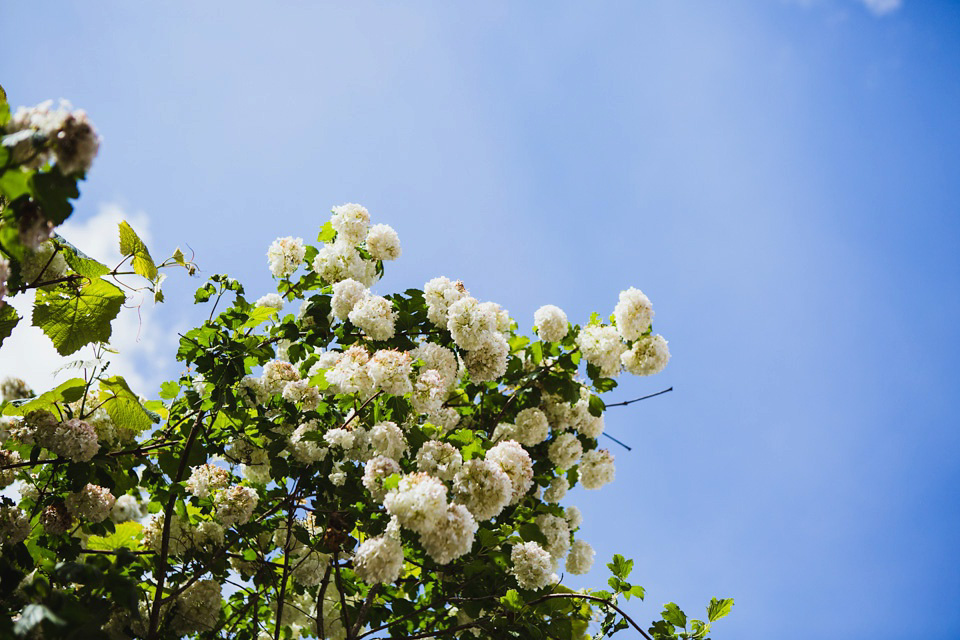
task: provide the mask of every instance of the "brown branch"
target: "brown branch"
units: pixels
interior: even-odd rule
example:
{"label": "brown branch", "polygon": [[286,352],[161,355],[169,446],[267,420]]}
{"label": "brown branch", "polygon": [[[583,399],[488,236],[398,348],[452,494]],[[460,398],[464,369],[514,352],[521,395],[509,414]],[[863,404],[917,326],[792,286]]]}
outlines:
{"label": "brown branch", "polygon": [[578,598],[597,602],[613,609],[622,616],[622,617],[648,640],[653,640],[635,621],[616,605],[599,597],[574,593],[566,594],[552,593],[539,597],[525,604],[530,606],[549,599],[562,598]]}
{"label": "brown branch", "polygon": [[347,613],[345,595],[342,583],[339,560],[339,551],[334,551],[335,578],[336,586],[339,592],[339,596],[341,605],[341,618],[346,634],[346,640],[352,640],[352,636],[350,623]]}
{"label": "brown branch", "polygon": [[379,583],[373,585],[369,590],[366,598],[359,612],[351,633],[352,636],[356,636],[359,632],[373,600],[379,591],[380,585]]}
{"label": "brown branch", "polygon": [[[155,574],[157,583],[155,595],[150,617],[150,623],[147,635],[147,640],[152,640],[157,637],[163,589],[166,576],[166,569],[169,551],[169,542],[172,517],[178,494],[172,490],[165,509],[159,563]],[[199,433],[204,415],[202,411],[197,417],[182,451],[180,462],[176,475],[172,480],[172,485],[179,483],[182,479],[186,469],[190,450]]]}

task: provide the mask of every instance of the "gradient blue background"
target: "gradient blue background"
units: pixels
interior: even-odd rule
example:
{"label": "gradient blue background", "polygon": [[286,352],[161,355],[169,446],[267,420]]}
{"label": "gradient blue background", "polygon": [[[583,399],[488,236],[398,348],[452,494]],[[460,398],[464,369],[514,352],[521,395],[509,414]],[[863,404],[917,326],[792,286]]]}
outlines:
{"label": "gradient blue background", "polygon": [[[576,323],[613,309],[619,290],[637,285],[655,301],[656,329],[669,339],[674,360],[658,378],[622,378],[611,402],[675,386],[674,393],[607,414],[608,431],[635,447],[631,453],[616,447],[617,482],[600,492],[570,494],[586,515],[583,536],[599,550],[596,569],[583,584],[603,582],[603,564],[617,550],[636,559],[635,579],[648,587],[648,602],[628,609],[648,623],[669,600],[696,614],[712,595],[736,597],[733,615],[715,627],[718,638],[960,638],[960,532],[957,399],[960,260],[960,3],[906,1],[899,9],[880,16],[854,0],[800,2],[488,3],[350,3],[349,8],[303,2],[3,3],[0,78],[14,106],[64,96],[88,111],[105,139],[76,214],[81,221],[109,201],[149,214],[155,256],[189,244],[206,274],[229,271],[259,297],[271,286],[264,251],[278,234],[314,238],[331,205],[358,201],[399,232],[405,254],[376,289],[383,294],[441,275],[463,279],[475,297],[501,302],[526,329],[540,304],[557,303]],[[200,318],[188,303],[197,282],[177,273],[166,283],[169,303],[157,313],[171,326]],[[173,354],[141,362],[151,380],[177,375]]]}

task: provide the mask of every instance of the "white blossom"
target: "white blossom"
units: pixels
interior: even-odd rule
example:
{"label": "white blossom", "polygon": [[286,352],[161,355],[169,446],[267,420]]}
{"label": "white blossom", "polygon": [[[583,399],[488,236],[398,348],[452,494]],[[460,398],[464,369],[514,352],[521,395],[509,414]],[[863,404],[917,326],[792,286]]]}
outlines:
{"label": "white blossom", "polygon": [[423,361],[423,370],[434,370],[438,372],[446,388],[450,388],[457,382],[459,365],[455,354],[452,350],[432,342],[425,342],[417,346],[414,350],[410,352],[413,359]]}
{"label": "white blossom", "polygon": [[529,490],[533,483],[533,472],[532,461],[529,455],[517,441],[509,440],[497,444],[486,452],[486,460],[500,466],[510,479],[512,487],[511,505],[517,503]]}
{"label": "white blossom", "polygon": [[349,320],[358,327],[373,340],[388,340],[395,336],[395,325],[397,314],[391,302],[382,296],[368,295],[357,302],[348,315]]}
{"label": "white blossom", "polygon": [[563,339],[566,335],[568,331],[568,320],[566,315],[560,308],[553,305],[544,305],[537,310],[534,315],[534,323],[538,335],[541,340],[545,342],[557,342]]}
{"label": "white blossom", "polygon": [[16,506],[8,505],[0,505],[0,546],[5,547],[15,545],[27,538],[31,530],[29,515]]}
{"label": "white blossom", "polygon": [[369,459],[365,465],[362,483],[376,501],[382,502],[386,494],[383,484],[384,480],[391,475],[396,473],[400,473],[401,469],[396,460],[385,456],[380,455]]}
{"label": "white blossom", "polygon": [[358,546],[354,558],[354,570],[358,578],[369,584],[391,583],[397,580],[402,569],[404,557],[402,547],[399,541],[390,536],[379,536],[366,540]]}
{"label": "white blossom", "polygon": [[474,297],[466,296],[457,300],[450,305],[447,311],[448,318],[447,327],[458,347],[465,350],[479,349],[488,339],[489,334],[496,331],[497,323],[496,315],[491,307],[481,305]]}
{"label": "white blossom", "polygon": [[635,340],[648,330],[652,321],[654,314],[651,303],[647,296],[638,289],[632,287],[619,293],[619,300],[614,310],[614,316],[619,333],[626,340]]}
{"label": "white blossom", "polygon": [[401,525],[418,533],[422,533],[433,528],[447,510],[446,489],[440,480],[421,471],[402,477],[398,487],[388,492],[383,502],[388,513],[397,517]]}
{"label": "white blossom", "polygon": [[180,636],[213,629],[219,619],[221,608],[221,588],[220,583],[212,579],[204,579],[196,582],[187,588],[178,596],[174,609],[174,614],[170,617],[172,630]]}
{"label": "white blossom", "polygon": [[395,350],[378,350],[367,364],[368,373],[375,387],[380,389],[385,393],[396,395],[403,395],[412,391],[412,385],[410,380],[411,368],[411,359],[409,353]]}
{"label": "white blossom", "polygon": [[437,477],[446,481],[452,481],[463,464],[462,456],[459,450],[451,444],[435,440],[429,440],[422,445],[416,455],[417,469],[421,471]]}
{"label": "white blossom", "polygon": [[375,260],[389,261],[399,258],[401,254],[401,250],[399,238],[395,230],[387,224],[377,224],[370,228],[366,237],[366,246],[368,251]]}
{"label": "white blossom", "polygon": [[419,414],[429,414],[440,410],[447,395],[447,387],[441,373],[435,369],[422,369],[413,385],[411,400],[412,408]]}
{"label": "white blossom", "polygon": [[368,289],[361,283],[351,278],[347,278],[333,284],[333,294],[331,302],[331,312],[334,317],[340,320],[346,320],[356,304],[368,295]]}
{"label": "white blossom", "polygon": [[283,389],[282,396],[285,399],[299,405],[303,411],[311,411],[317,408],[320,400],[320,395],[319,390],[315,387],[310,385],[308,380],[295,380],[286,383]]}
{"label": "white blossom", "polygon": [[527,408],[520,411],[515,418],[516,431],[515,439],[525,446],[534,446],[542,442],[547,439],[549,427],[546,415],[539,408]]}
{"label": "white blossom", "polygon": [[306,250],[304,246],[302,238],[284,237],[275,240],[268,249],[267,255],[269,267],[274,277],[285,278],[293,274],[304,260]]}
{"label": "white blossom", "polygon": [[353,431],[342,427],[337,427],[327,431],[324,435],[324,441],[332,447],[338,447],[347,450],[353,448],[355,441],[355,435]]}
{"label": "white blossom", "polygon": [[373,382],[368,373],[366,365],[369,361],[369,354],[362,346],[354,345],[345,351],[333,367],[326,372],[325,377],[334,392],[343,394],[358,393],[362,396],[372,395],[374,386]]}
{"label": "white blossom", "polygon": [[229,484],[229,473],[224,469],[211,464],[202,465],[191,467],[192,472],[185,485],[186,490],[191,494],[201,499],[209,497],[211,491],[224,488]]}
{"label": "white blossom", "polygon": [[447,328],[448,322],[448,310],[451,305],[468,294],[462,282],[458,281],[454,282],[445,277],[441,276],[428,281],[424,286],[424,296],[428,309],[428,319],[435,325],[442,328]]}
{"label": "white blossom", "polygon": [[460,470],[455,475],[453,485],[454,501],[467,507],[478,521],[485,521],[496,516],[510,503],[513,493],[513,486],[510,478],[496,462],[475,458],[462,463]]}
{"label": "white blossom", "polygon": [[261,379],[261,383],[265,392],[270,395],[281,393],[286,385],[287,382],[299,380],[300,376],[295,366],[288,362],[280,360],[273,360],[265,363]]}
{"label": "white blossom", "polygon": [[246,523],[250,518],[258,502],[257,492],[251,488],[239,485],[235,485],[229,488],[219,491],[215,494],[214,501],[217,517],[226,528],[236,524],[241,525]]}
{"label": "white blossom", "polygon": [[569,554],[566,560],[566,568],[568,572],[574,575],[583,575],[589,572],[593,564],[595,552],[591,545],[585,541],[581,540],[575,540],[572,544]]}
{"label": "white blossom", "polygon": [[66,496],[65,503],[67,508],[72,516],[96,523],[102,521],[108,517],[116,501],[115,497],[106,488],[88,483],[80,492],[75,492]]}
{"label": "white blossom", "polygon": [[337,232],[337,242],[353,245],[359,244],[365,238],[370,220],[369,212],[361,205],[353,203],[332,207],[331,225]]}
{"label": "white blossom", "polygon": [[110,517],[113,522],[118,524],[123,522],[139,520],[144,515],[143,508],[135,496],[127,494],[125,494],[117,498],[111,511]]}
{"label": "white blossom", "polygon": [[590,325],[582,328],[577,338],[577,343],[585,359],[590,363],[598,367],[601,374],[606,377],[613,377],[619,374],[621,367],[620,357],[626,348],[621,339],[620,335],[615,327]]}
{"label": "white blossom", "polygon": [[600,449],[586,452],[581,459],[579,469],[579,481],[587,489],[598,489],[613,481],[615,471],[613,455],[606,450]]}
{"label": "white blossom", "polygon": [[478,525],[474,517],[466,507],[460,504],[451,504],[433,528],[421,533],[420,541],[429,556],[436,562],[440,564],[446,564],[470,551]]}
{"label": "white blossom", "polygon": [[516,578],[520,587],[524,589],[538,590],[547,586],[553,582],[554,561],[550,554],[534,541],[517,544],[513,547],[511,553],[511,572]]}
{"label": "white blossom", "polygon": [[346,279],[352,279],[368,287],[374,284],[378,278],[375,261],[366,260],[354,246],[338,242],[331,245],[326,245],[321,248],[312,263],[312,268],[325,281],[331,285]]}
{"label": "white blossom", "polygon": [[635,342],[630,350],[621,355],[621,360],[624,367],[632,375],[652,375],[658,373],[664,369],[669,361],[670,355],[667,342],[660,334],[649,336],[643,336]]}
{"label": "white blossom", "polygon": [[371,428],[369,432],[369,441],[375,452],[380,455],[399,461],[407,450],[407,443],[402,431],[394,422],[382,422]]}
{"label": "white blossom", "polygon": [[467,352],[464,356],[464,363],[473,381],[480,382],[494,380],[503,376],[506,372],[509,353],[509,345],[502,334],[495,332],[487,332],[484,336],[482,341],[476,349]]}
{"label": "white blossom", "polygon": [[574,505],[571,505],[565,508],[564,516],[568,523],[570,530],[573,531],[577,530],[582,524],[583,518],[580,509]]}
{"label": "white blossom", "polygon": [[276,309],[278,311],[283,310],[284,302],[282,297],[275,293],[269,293],[258,299],[255,303],[255,307],[260,307]]}
{"label": "white blossom", "polygon": [[324,447],[317,441],[305,439],[306,434],[317,430],[317,426],[315,421],[309,421],[298,426],[289,437],[288,442],[290,446],[292,456],[298,461],[304,464],[310,464],[321,461],[327,456],[328,449]]}
{"label": "white blossom", "polygon": [[565,556],[570,546],[570,533],[567,521],[563,518],[549,514],[541,514],[536,517],[535,521],[537,526],[546,539],[546,544],[545,549],[552,557],[555,561]]}
{"label": "white blossom", "polygon": [[543,492],[543,501],[550,503],[557,503],[561,501],[566,494],[570,487],[569,482],[565,476],[561,475],[553,478],[549,487]]}

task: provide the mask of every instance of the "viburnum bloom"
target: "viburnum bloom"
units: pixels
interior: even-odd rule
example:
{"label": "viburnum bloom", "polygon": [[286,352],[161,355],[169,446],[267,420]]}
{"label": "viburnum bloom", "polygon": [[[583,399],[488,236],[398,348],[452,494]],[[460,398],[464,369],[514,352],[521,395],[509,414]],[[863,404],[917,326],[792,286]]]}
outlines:
{"label": "viburnum bloom", "polygon": [[358,546],[354,556],[354,569],[358,577],[368,584],[392,583],[398,579],[402,568],[404,556],[402,546],[393,536],[384,535],[367,539]]}
{"label": "viburnum bloom", "polygon": [[520,587],[524,589],[539,590],[554,582],[555,574],[553,574],[554,562],[550,554],[536,542],[531,541],[518,544],[513,547],[511,553],[511,572],[516,578]]}
{"label": "viburnum bloom", "polygon": [[605,449],[587,451],[581,459],[579,467],[579,477],[581,485],[587,489],[598,489],[613,481],[615,471],[613,455]]}
{"label": "viburnum bloom", "polygon": [[621,356],[621,360],[624,367],[631,374],[644,376],[658,373],[665,368],[670,358],[667,342],[660,334],[640,337],[633,345],[632,348]]}
{"label": "viburnum bloom", "polygon": [[478,521],[485,521],[498,515],[511,501],[513,494],[511,479],[497,463],[483,459],[475,458],[463,463],[460,469],[455,476],[453,486],[455,502],[465,505]]}
{"label": "viburnum bloom", "polygon": [[583,575],[589,572],[593,564],[595,553],[594,549],[586,541],[580,540],[575,540],[572,544],[566,560],[566,568],[568,572],[574,575]]}
{"label": "viburnum bloom", "polygon": [[621,369],[621,362],[620,357],[626,348],[621,339],[620,335],[615,327],[590,325],[582,328],[577,338],[577,343],[585,359],[591,364],[599,368],[602,376],[609,377],[614,377],[618,375]]}
{"label": "viburnum bloom", "polygon": [[302,238],[284,237],[275,240],[268,249],[267,255],[270,271],[275,277],[286,278],[293,274],[299,267],[305,256],[305,249]]}
{"label": "viburnum bloom", "polygon": [[385,224],[377,224],[370,228],[366,237],[366,247],[368,251],[374,259],[384,261],[394,260],[400,257],[401,253],[400,241],[396,232],[393,228]]}
{"label": "viburnum bloom", "polygon": [[537,310],[534,315],[534,323],[538,335],[543,342],[557,342],[563,339],[566,335],[568,331],[568,320],[566,315],[560,308],[553,305],[544,305]]}
{"label": "viburnum bloom", "polygon": [[625,340],[635,340],[648,330],[654,315],[651,302],[643,292],[638,289],[632,287],[627,290],[620,292],[619,299],[614,311],[614,316],[618,331]]}
{"label": "viburnum bloom", "polygon": [[511,504],[518,502],[533,485],[533,468],[532,461],[529,455],[518,442],[511,440],[499,443],[486,452],[486,460],[498,465],[509,476],[512,486],[512,493]]}

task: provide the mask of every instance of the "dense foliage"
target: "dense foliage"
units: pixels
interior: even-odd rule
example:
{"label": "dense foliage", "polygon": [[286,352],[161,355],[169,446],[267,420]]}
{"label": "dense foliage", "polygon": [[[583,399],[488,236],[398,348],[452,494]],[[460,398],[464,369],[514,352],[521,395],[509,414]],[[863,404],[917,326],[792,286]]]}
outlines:
{"label": "dense foliage", "polygon": [[147,290],[160,302],[163,269],[196,270],[180,251],[159,264],[129,224],[119,225],[121,263],[112,269],[85,255],[53,230],[70,215],[78,187],[99,148],[99,138],[83,112],[47,104],[11,113],[3,99],[0,103],[0,344],[22,320],[4,298],[35,291],[32,319],[64,356],[88,349],[90,357],[71,363],[76,376],[37,396],[16,379],[4,383],[0,485],[14,487],[0,500],[0,636],[53,638],[362,638],[366,637],[597,638],[625,629],[654,638],[705,638],[713,621],[729,613],[732,599],[712,599],[704,621],[690,619],[673,603],[645,630],[619,610],[618,598],[645,597],[643,588],[629,581],[633,561],[614,556],[607,590],[572,591],[556,572],[587,573],[595,552],[579,535],[580,511],[561,504],[570,486],[598,489],[614,479],[613,456],[600,447],[605,407],[601,395],[613,389],[622,370],[645,376],[660,372],[669,358],[665,339],[652,333],[652,305],[638,289],[625,290],[607,322],[596,314],[583,326],[569,323],[563,311],[550,305],[537,311],[533,337],[518,334],[518,323],[496,304],[476,301],[462,283],[438,277],[420,288],[380,297],[371,291],[387,262],[401,256],[399,238],[387,224],[371,225],[367,209],[351,204],[334,208],[314,247],[290,236],[276,240],[266,254],[277,290],[252,301],[238,281],[218,274],[196,291],[196,304],[209,305],[209,320],[181,337],[177,358],[187,366],[181,378],[163,384],[155,400],[145,401],[105,364],[112,324],[131,290]]}

